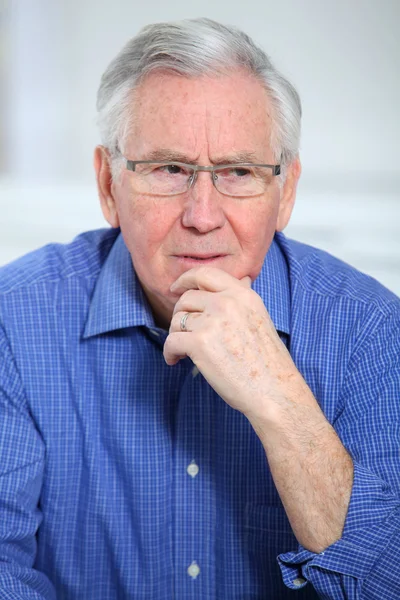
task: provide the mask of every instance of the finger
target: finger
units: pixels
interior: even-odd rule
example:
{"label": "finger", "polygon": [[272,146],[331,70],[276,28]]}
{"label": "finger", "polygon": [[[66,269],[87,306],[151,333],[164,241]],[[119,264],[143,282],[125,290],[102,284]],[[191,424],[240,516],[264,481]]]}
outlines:
{"label": "finger", "polygon": [[190,289],[204,290],[214,292],[222,291],[230,287],[240,284],[239,280],[223,270],[212,267],[196,267],[185,272],[174,282],[169,290],[175,294],[180,295]]}
{"label": "finger", "polygon": [[207,301],[209,298],[210,293],[202,290],[188,290],[182,294],[180,298],[175,305],[173,313],[174,314],[180,311],[193,312],[203,312],[205,308]]}
{"label": "finger", "polygon": [[[198,320],[202,315],[202,313],[198,312],[179,311],[173,315],[170,325],[169,332],[192,332],[198,329]],[[182,318],[186,315],[188,315],[185,321],[185,328],[186,329],[182,330]]]}
{"label": "finger", "polygon": [[185,332],[171,332],[167,337],[164,346],[163,353],[165,361],[169,365],[173,365],[183,358],[190,356],[191,347],[193,343],[192,337]]}

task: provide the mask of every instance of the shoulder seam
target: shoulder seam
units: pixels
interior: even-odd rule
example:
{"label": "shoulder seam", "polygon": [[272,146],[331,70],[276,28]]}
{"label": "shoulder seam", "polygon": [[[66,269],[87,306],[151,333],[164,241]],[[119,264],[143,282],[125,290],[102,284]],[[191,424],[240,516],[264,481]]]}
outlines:
{"label": "shoulder seam", "polygon": [[6,471],[3,473],[0,472],[0,479],[7,476],[11,474],[22,470],[32,466],[38,463],[43,463],[44,459],[43,457],[30,462],[25,464]]}
{"label": "shoulder seam", "polygon": [[[305,293],[314,294],[322,298],[343,298],[348,300],[355,304],[361,305],[365,307],[372,307],[385,318],[390,316],[393,312],[389,309],[394,303],[394,301],[389,301],[385,303],[386,310],[373,301],[369,303],[360,298],[356,298],[348,293],[340,294],[335,294],[329,291],[324,293],[314,287],[311,290],[307,283],[301,275],[302,275],[305,266],[308,265],[315,255],[311,255],[306,257],[305,261],[300,262],[296,260],[296,271],[292,270],[293,276],[296,282],[302,289]],[[346,275],[345,271],[337,270],[336,273]]]}

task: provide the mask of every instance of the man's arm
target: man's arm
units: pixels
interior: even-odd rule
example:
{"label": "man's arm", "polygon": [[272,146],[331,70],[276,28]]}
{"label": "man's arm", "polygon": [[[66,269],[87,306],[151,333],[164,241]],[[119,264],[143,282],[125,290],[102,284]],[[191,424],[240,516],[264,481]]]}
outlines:
{"label": "man's arm", "polygon": [[344,598],[397,600],[400,596],[399,584],[400,576],[400,455],[399,447],[400,431],[400,312],[398,306],[391,315],[384,318],[375,330],[357,350],[351,359],[339,402],[344,408],[333,426],[354,461],[354,479],[349,506],[342,536],[321,554],[314,554],[303,549],[279,557],[284,580],[291,588],[294,580],[303,577],[312,583],[316,590],[324,597],[339,599]]}
{"label": "man's arm", "polygon": [[[314,397],[278,336],[263,306],[246,286],[247,282],[229,282],[230,276],[210,269],[197,269],[183,274],[173,289],[182,295],[176,306],[164,352],[168,363],[173,365],[182,356],[189,355],[213,388],[229,405],[245,414],[263,443],[275,482],[300,546],[299,552],[280,556],[281,564],[289,565],[284,574],[285,583],[291,587],[311,581],[317,591],[327,598],[395,598],[392,581],[384,575],[386,567],[400,576],[400,554],[397,549],[395,561],[387,557],[388,548],[398,541],[399,482],[398,477],[398,437],[387,435],[391,408],[397,408],[399,395],[399,322],[382,329],[379,342],[372,340],[363,357],[354,357],[343,400],[349,411],[343,412],[335,428],[339,436],[325,418]],[[370,410],[370,429],[363,428],[364,421],[356,418],[357,394],[371,394],[371,402],[363,402]],[[378,596],[359,596],[359,590],[372,581],[374,567],[383,592]],[[381,477],[386,452],[391,465],[389,481]],[[378,401],[382,406],[382,420],[379,426],[374,418]],[[190,313],[186,321],[187,332],[180,332],[180,320],[186,311]],[[347,440],[356,440],[354,447],[345,448]],[[374,435],[374,441],[366,445],[367,434]],[[350,428],[358,428],[357,435],[350,435]],[[366,523],[366,527],[361,527],[359,512]],[[395,476],[398,487],[389,487]],[[376,469],[365,469],[365,465],[375,464]],[[364,454],[358,450],[364,445],[367,449]],[[364,370],[366,357],[370,369]],[[388,385],[382,384],[384,374]]]}
{"label": "man's arm", "polygon": [[26,404],[25,394],[4,333],[0,327],[0,599],[5,600],[55,600],[55,592],[53,587],[45,575],[33,569],[36,552],[36,533],[41,521],[38,505],[43,475],[44,453],[43,443],[29,415]]}
{"label": "man's arm", "polygon": [[[200,268],[186,272],[179,278],[177,291],[183,294],[176,306],[164,352],[168,363],[173,364],[179,356],[188,354],[210,384],[229,405],[246,415],[264,446],[273,478],[294,532],[300,544],[314,552],[320,552],[341,536],[351,492],[353,473],[352,461],[333,429],[324,416],[317,402],[278,335],[260,297],[250,289],[250,280],[239,281],[221,270]],[[187,319],[187,331],[180,333],[180,320],[185,312],[190,313]]]}
{"label": "man's arm", "polygon": [[303,547],[315,553],[320,553],[341,537],[348,508],[353,481],[353,462],[333,428],[326,419],[313,396],[305,389],[302,394],[300,384],[293,399],[287,397],[274,407],[273,413],[248,415],[249,420],[264,447],[273,479],[296,538]]}

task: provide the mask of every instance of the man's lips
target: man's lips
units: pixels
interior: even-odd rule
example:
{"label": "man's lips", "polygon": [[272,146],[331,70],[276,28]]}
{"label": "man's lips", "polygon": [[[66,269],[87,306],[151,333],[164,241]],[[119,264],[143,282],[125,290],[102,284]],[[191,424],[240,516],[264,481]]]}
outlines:
{"label": "man's lips", "polygon": [[194,253],[190,252],[192,253],[176,255],[179,258],[186,258],[207,259],[214,258],[218,257],[225,256],[227,255],[223,253],[210,253],[206,254]]}
{"label": "man's lips", "polygon": [[214,253],[202,254],[191,253],[186,255],[180,254],[182,255],[177,255],[173,256],[181,262],[195,262],[200,263],[211,262],[224,257],[228,255],[223,253],[219,254]]}

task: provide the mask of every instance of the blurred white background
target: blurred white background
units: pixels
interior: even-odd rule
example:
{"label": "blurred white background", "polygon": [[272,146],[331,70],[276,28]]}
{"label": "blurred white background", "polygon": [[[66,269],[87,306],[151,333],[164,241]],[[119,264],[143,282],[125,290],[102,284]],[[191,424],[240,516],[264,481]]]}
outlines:
{"label": "blurred white background", "polygon": [[92,169],[92,153],[98,139],[95,123],[95,98],[100,77],[108,63],[128,39],[148,22],[205,16],[241,27],[263,46],[276,65],[296,86],[302,98],[304,112],[302,146],[303,174],[294,215],[286,232],[290,236],[325,249],[375,277],[400,295],[400,147],[400,0],[250,0],[191,3],[184,0],[143,2],[128,0],[101,2],[96,0],[0,0],[0,86],[0,265],[49,241],[67,241],[83,230],[105,226],[98,204]]}

